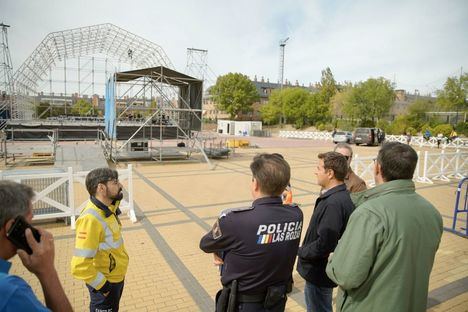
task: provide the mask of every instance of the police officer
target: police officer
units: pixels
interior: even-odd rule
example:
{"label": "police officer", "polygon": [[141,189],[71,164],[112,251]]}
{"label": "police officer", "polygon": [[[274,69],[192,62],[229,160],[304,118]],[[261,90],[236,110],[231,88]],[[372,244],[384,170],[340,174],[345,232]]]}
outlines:
{"label": "police officer", "polygon": [[[200,248],[206,253],[215,253],[218,263],[223,263],[221,278],[223,289],[219,291],[216,297],[216,311],[284,311],[287,298],[286,294],[292,290],[292,271],[299,244],[302,229],[303,215],[299,207],[295,205],[282,205],[281,195],[290,180],[290,167],[280,154],[262,154],[255,156],[250,166],[252,173],[251,191],[254,200],[250,208],[234,210],[223,213],[215,223],[212,230],[203,237],[200,242]],[[217,256],[222,255],[222,259]]]}

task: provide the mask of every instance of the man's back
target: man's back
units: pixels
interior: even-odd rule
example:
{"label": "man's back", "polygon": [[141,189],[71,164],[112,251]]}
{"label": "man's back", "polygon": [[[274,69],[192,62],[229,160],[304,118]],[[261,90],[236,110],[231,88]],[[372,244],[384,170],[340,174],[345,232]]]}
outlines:
{"label": "man's back", "polygon": [[[398,180],[383,184],[364,193],[369,199],[357,207],[350,219],[347,229],[326,271],[346,291],[337,299],[337,309],[343,311],[426,311],[426,306],[429,277],[442,232],[442,223],[441,216],[433,206],[414,191],[414,183],[410,180]],[[340,272],[354,272],[346,277]],[[361,199],[366,197],[360,193]]]}
{"label": "man's back", "polygon": [[238,280],[238,292],[250,294],[263,293],[268,286],[283,284],[289,281],[297,252],[302,228],[303,215],[301,210],[296,206],[283,206],[280,197],[264,197],[254,201],[252,209],[231,212],[219,219],[219,226],[222,230],[221,237],[215,238],[211,232],[201,238],[200,247],[206,252],[213,252],[224,251],[225,255],[222,276],[222,282],[225,286],[234,280]]}

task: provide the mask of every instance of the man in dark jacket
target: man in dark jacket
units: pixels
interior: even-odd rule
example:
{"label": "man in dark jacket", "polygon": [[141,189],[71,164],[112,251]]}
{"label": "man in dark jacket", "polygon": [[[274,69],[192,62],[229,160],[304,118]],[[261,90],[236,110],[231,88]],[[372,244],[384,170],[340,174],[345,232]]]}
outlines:
{"label": "man in dark jacket", "polygon": [[329,152],[318,155],[319,160],[316,172],[317,182],[322,188],[322,194],[316,201],[314,211],[302,245],[299,249],[297,271],[306,280],[305,293],[305,298],[308,312],[332,312],[332,292],[336,284],[328,278],[325,271],[328,257],[334,250],[345,229],[348,220],[354,208],[352,201],[344,183],[344,179],[347,175],[348,165],[345,157],[337,152]]}

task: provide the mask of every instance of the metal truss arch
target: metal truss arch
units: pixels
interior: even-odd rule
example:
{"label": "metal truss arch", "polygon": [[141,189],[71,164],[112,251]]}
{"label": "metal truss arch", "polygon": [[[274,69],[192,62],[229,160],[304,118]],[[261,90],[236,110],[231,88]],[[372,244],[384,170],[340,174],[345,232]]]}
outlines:
{"label": "metal truss arch", "polygon": [[[32,53],[23,63],[15,73],[14,77],[16,94],[25,95],[38,92],[39,84],[45,81],[50,70],[56,66],[58,62],[64,62],[68,59],[78,58],[83,56],[102,55],[127,63],[131,63],[133,68],[142,68],[158,66],[164,66],[170,68],[174,68],[172,63],[162,48],[162,47],[150,41],[110,23],[107,23],[49,33],[40,43]],[[23,108],[17,107],[18,112]]]}

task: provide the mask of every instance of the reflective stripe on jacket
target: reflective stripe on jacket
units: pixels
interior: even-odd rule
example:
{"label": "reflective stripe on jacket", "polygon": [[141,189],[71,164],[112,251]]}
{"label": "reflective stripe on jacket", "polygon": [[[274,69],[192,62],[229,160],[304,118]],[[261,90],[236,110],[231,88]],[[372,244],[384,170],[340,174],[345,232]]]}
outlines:
{"label": "reflective stripe on jacket", "polygon": [[108,281],[114,283],[123,281],[127,270],[129,258],[125,249],[121,233],[121,226],[120,222],[114,213],[117,207],[111,205],[109,208],[113,213],[106,216],[105,212],[99,208],[90,200],[85,208],[76,222],[76,235],[74,255],[71,262],[71,273],[76,279],[83,280],[92,287],[98,290]]}

